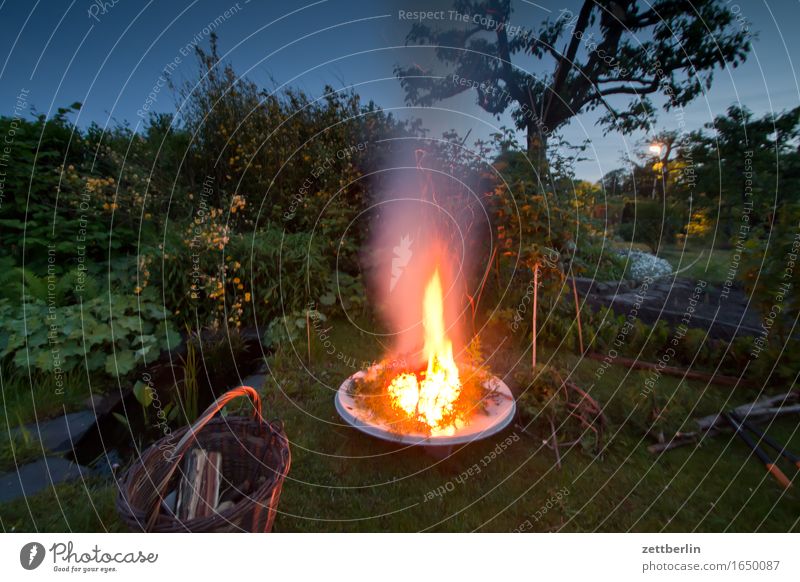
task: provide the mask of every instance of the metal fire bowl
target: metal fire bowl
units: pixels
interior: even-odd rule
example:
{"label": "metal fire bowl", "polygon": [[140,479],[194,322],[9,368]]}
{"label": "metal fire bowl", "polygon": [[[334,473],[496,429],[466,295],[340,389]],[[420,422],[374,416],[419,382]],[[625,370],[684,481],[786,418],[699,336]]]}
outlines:
{"label": "metal fire bowl", "polygon": [[420,433],[401,433],[393,429],[391,425],[373,417],[370,411],[359,408],[349,393],[351,385],[355,379],[364,377],[366,372],[362,370],[355,373],[343,382],[337,392],[335,399],[335,404],[337,411],[343,420],[355,428],[371,436],[391,442],[429,447],[448,447],[465,444],[489,437],[505,429],[514,420],[516,405],[510,389],[502,380],[493,376],[483,385],[492,391],[485,399],[486,403],[485,411],[476,411],[470,418],[469,423],[457,429],[451,435],[432,435]]}

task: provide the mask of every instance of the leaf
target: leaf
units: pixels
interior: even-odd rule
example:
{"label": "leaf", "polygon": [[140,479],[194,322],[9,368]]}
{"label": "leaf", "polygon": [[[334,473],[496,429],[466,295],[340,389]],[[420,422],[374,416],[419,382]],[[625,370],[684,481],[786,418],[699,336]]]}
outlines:
{"label": "leaf", "polygon": [[320,298],[320,302],[324,305],[329,306],[333,305],[336,301],[336,296],[331,292],[323,294]]}
{"label": "leaf", "polygon": [[105,353],[99,350],[95,350],[88,355],[86,359],[86,364],[90,372],[91,371],[95,371],[103,368],[105,362],[107,358]]}
{"label": "leaf", "polygon": [[151,350],[153,346],[151,345],[146,345],[141,348],[137,350],[136,350],[134,354],[137,360],[140,359],[144,359],[144,358]]}
{"label": "leaf", "polygon": [[16,219],[0,219],[0,226],[21,230],[23,230],[26,226],[24,222],[20,220]]}
{"label": "leaf", "polygon": [[157,332],[157,337],[161,337],[161,345],[163,349],[174,349],[181,343],[182,337],[169,321],[162,321]]}
{"label": "leaf", "polygon": [[323,322],[327,321],[327,316],[323,313],[319,311],[313,310],[308,310],[307,313],[308,314],[310,319],[315,320],[319,320],[317,321]]}
{"label": "leaf", "polygon": [[120,332],[119,328],[130,331],[139,331],[140,322],[139,318],[135,316],[121,316],[113,318],[114,329],[115,327],[115,334]]}
{"label": "leaf", "polygon": [[115,358],[113,354],[112,354],[107,357],[105,365],[105,370],[108,374],[121,376],[131,371],[135,365],[134,353],[126,349],[125,351],[118,351]]}
{"label": "leaf", "polygon": [[116,412],[112,412],[112,415],[124,426],[128,429],[130,430],[130,425],[127,418],[124,416]]}
{"label": "leaf", "polygon": [[133,388],[133,393],[139,403],[146,408],[150,406],[154,399],[152,390],[149,385],[141,381],[137,381]]}
{"label": "leaf", "polygon": [[179,408],[172,403],[168,403],[164,408],[164,414],[169,422],[174,421],[178,414]]}

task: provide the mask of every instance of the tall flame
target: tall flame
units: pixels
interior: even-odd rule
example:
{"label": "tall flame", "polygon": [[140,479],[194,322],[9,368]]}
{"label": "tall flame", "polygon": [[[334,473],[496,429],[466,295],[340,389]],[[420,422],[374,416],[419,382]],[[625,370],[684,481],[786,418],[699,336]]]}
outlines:
{"label": "tall flame", "polygon": [[446,335],[445,327],[442,285],[437,267],[425,290],[423,304],[424,351],[428,363],[422,379],[418,380],[414,373],[404,373],[395,377],[388,387],[388,394],[393,405],[400,408],[410,416],[426,424],[434,431],[446,430],[444,418],[452,414],[454,405],[461,391],[461,384],[457,365],[453,357],[452,343]]}

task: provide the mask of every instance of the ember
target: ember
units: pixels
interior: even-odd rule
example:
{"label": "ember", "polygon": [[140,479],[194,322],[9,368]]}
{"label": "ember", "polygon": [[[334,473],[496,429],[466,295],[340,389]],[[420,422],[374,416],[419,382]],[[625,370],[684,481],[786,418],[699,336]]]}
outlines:
{"label": "ember", "polygon": [[427,359],[427,369],[421,373],[421,380],[414,373],[402,373],[395,377],[388,386],[388,394],[393,406],[402,409],[405,413],[430,427],[432,434],[441,431],[450,432],[454,429],[451,422],[447,427],[445,420],[453,416],[455,404],[462,390],[458,367],[453,357],[452,343],[447,336],[445,328],[442,286],[437,267],[425,290],[423,304],[424,352]]}

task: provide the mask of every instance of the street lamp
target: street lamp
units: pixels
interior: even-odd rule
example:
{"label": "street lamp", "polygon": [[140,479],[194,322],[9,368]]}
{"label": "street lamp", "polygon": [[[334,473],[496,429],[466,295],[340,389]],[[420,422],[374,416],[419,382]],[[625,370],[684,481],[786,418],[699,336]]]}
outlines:
{"label": "street lamp", "polygon": [[[662,143],[655,142],[650,144],[648,149],[656,158],[657,162],[662,163],[662,172],[663,170],[663,163],[661,159],[662,152],[664,147]],[[658,176],[655,172],[655,163],[654,166],[654,175],[653,187],[651,196],[652,200],[656,198],[656,192],[657,186]]]}

